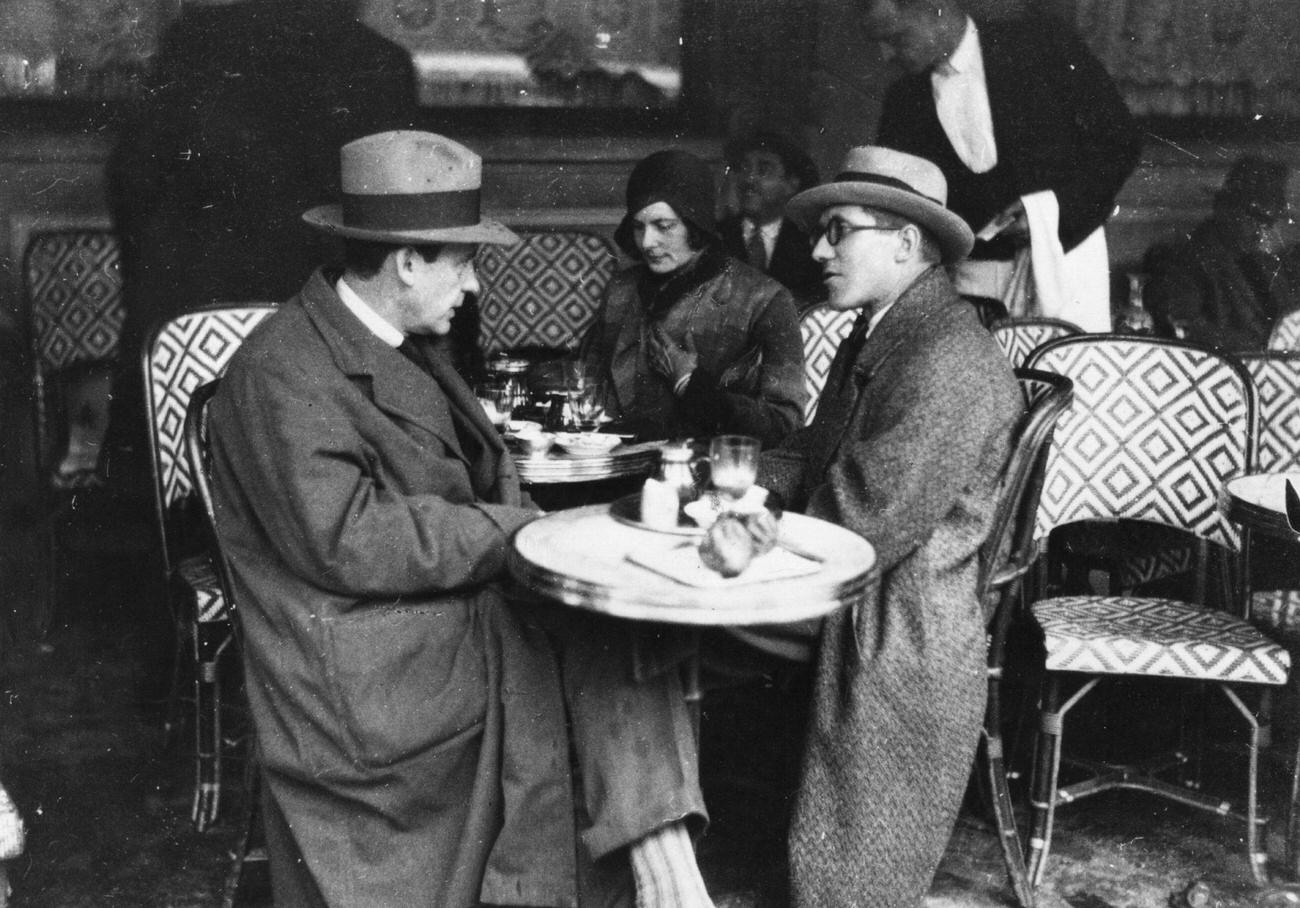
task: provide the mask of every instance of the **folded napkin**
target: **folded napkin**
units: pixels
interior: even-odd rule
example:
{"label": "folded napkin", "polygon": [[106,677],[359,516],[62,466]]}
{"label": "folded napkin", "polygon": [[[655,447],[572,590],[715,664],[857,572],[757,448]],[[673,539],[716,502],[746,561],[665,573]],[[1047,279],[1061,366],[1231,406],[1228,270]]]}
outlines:
{"label": "folded napkin", "polygon": [[724,588],[760,582],[804,576],[818,572],[822,566],[820,562],[779,546],[752,560],[746,570],[736,577],[727,578],[705,566],[700,559],[696,543],[681,543],[668,548],[654,548],[635,551],[627,554],[627,560],[685,585],[704,588]]}

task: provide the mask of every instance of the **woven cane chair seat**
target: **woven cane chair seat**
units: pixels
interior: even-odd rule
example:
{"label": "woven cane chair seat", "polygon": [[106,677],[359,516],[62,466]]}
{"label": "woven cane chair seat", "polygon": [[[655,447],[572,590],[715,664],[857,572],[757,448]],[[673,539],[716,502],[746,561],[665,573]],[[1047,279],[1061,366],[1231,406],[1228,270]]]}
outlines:
{"label": "woven cane chair seat", "polygon": [[1239,358],[1250,374],[1255,386],[1259,410],[1259,423],[1257,468],[1262,472],[1300,472],[1300,354],[1273,352],[1241,354]]}
{"label": "woven cane chair seat", "polygon": [[578,231],[554,231],[522,235],[521,242],[512,246],[481,245],[475,264],[482,287],[480,298],[480,345],[486,355],[524,347],[574,351],[594,319],[617,261],[610,243],[600,235]]}
{"label": "woven cane chair seat", "polygon": [[205,554],[184,558],[177,564],[176,573],[194,597],[195,620],[201,623],[224,621],[229,619],[227,602],[218,577],[209,557]]}
{"label": "woven cane chair seat", "polygon": [[1135,597],[1078,596],[1041,600],[1030,609],[1044,633],[1047,670],[1054,671],[1153,676],[1262,684],[1285,684],[1291,664],[1288,652],[1249,624],[1229,614],[1173,600]]}
{"label": "woven cane chair seat", "polygon": [[1081,328],[1067,321],[1049,318],[1001,319],[990,328],[990,333],[1014,368],[1020,368],[1035,349],[1047,342],[1057,338],[1081,333]]}
{"label": "woven cane chair seat", "polygon": [[805,407],[805,425],[811,424],[816,413],[820,395],[824,387],[834,358],[840,344],[849,333],[858,314],[856,310],[838,311],[824,305],[807,310],[802,316],[800,322],[804,356],[804,382],[809,395]]}
{"label": "woven cane chair seat", "polygon": [[77,363],[107,360],[117,356],[125,314],[120,265],[120,248],[115,236],[107,231],[79,230],[37,235],[32,238],[25,255],[25,273],[33,326],[34,353],[39,367],[48,373],[67,368]]}

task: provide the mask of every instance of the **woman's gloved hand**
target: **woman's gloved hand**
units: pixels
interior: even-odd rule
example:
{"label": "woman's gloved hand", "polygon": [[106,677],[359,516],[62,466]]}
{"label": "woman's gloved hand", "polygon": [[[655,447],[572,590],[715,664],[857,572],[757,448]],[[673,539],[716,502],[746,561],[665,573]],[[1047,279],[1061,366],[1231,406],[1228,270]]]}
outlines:
{"label": "woman's gloved hand", "polygon": [[692,334],[688,331],[681,345],[676,344],[668,335],[663,326],[656,324],[651,329],[648,346],[648,358],[652,369],[670,381],[676,394],[680,392],[698,365],[698,355]]}

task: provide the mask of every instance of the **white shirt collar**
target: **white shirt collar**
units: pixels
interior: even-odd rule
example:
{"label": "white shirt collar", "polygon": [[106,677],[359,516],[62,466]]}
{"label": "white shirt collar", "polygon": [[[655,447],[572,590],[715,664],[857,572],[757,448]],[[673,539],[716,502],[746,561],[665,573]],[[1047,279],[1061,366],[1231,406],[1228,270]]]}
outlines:
{"label": "white shirt collar", "polygon": [[340,277],[335,285],[335,289],[342,303],[375,335],[383,342],[395,348],[399,347],[406,338],[402,332],[377,313]]}
{"label": "white shirt collar", "polygon": [[973,67],[982,63],[982,58],[977,28],[973,20],[968,15],[963,35],[957,46],[948,58],[935,66],[935,72],[942,76],[949,76],[970,71]]}

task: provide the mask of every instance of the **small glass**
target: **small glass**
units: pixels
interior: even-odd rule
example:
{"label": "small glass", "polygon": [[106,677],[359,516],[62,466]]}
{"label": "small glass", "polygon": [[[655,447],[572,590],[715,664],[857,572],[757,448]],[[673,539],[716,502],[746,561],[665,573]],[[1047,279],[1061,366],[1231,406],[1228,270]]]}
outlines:
{"label": "small glass", "polygon": [[602,417],[605,413],[605,386],[597,371],[586,367],[582,361],[572,361],[565,364],[565,389],[569,415],[575,429],[581,432],[594,432],[599,426]]}
{"label": "small glass", "polygon": [[760,443],[756,438],[739,435],[720,435],[711,439],[709,451],[711,485],[719,492],[722,507],[736,504],[743,498],[756,481]]}
{"label": "small glass", "polygon": [[476,387],[476,395],[488,419],[500,431],[505,431],[508,427],[516,402],[516,395],[506,380],[490,380]]}

